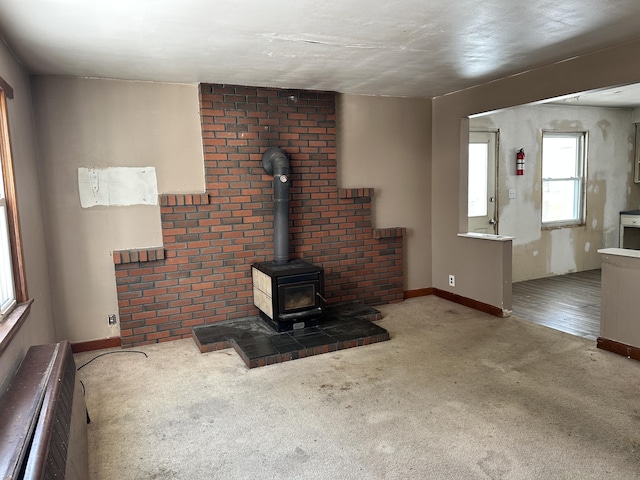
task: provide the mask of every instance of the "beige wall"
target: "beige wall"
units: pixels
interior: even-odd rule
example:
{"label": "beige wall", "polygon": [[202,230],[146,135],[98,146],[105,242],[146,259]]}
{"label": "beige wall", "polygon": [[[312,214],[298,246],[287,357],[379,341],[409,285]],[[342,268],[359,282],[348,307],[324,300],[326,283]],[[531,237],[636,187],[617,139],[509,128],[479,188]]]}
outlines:
{"label": "beige wall", "polygon": [[510,303],[504,296],[505,289],[496,287],[496,283],[503,285],[511,279],[501,278],[490,282],[458,283],[454,289],[447,286],[447,274],[455,274],[457,278],[491,278],[503,275],[505,254],[498,246],[492,249],[486,248],[487,241],[456,237],[459,232],[466,230],[466,155],[462,155],[466,145],[468,122],[463,119],[471,115],[519,105],[577,92],[640,81],[640,63],[628,60],[636,58],[640,42],[632,42],[627,44],[569,60],[469,89],[433,99],[432,166],[433,283],[435,287],[505,309],[510,308]]}
{"label": "beige wall", "polygon": [[[513,236],[513,282],[598,268],[601,264],[601,257],[596,251],[603,247],[618,247],[619,215],[620,210],[638,209],[640,199],[640,186],[633,183],[633,170],[635,131],[630,109],[623,109],[551,105],[518,107],[471,119],[470,128],[478,130],[500,130],[500,145],[498,162],[499,180],[498,194],[499,216],[499,233]],[[558,229],[541,229],[541,135],[543,130],[555,131],[583,131],[588,133],[586,199],[587,212],[585,225]],[[526,153],[525,175],[515,175],[515,152],[522,147]],[[509,199],[508,189],[516,190],[516,199]]]}
{"label": "beige wall", "polygon": [[[640,63],[630,62],[640,47],[639,41],[430,100],[398,99],[350,96],[342,96],[339,103],[339,180],[342,187],[369,186],[376,188],[374,219],[379,227],[402,225],[410,229],[407,241],[407,290],[432,286],[508,310],[510,306],[511,243],[457,237],[466,229],[466,173],[465,168],[468,116],[595,88],[640,81]],[[43,197],[57,336],[75,341],[102,338],[119,334],[107,326],[106,316],[116,311],[114,272],[111,260],[111,250],[159,245],[161,240],[158,207],[105,207],[80,209],[77,186],[77,167],[154,166],[157,170],[159,192],[203,192],[203,169],[196,86],[49,77],[34,77],[32,84]],[[46,264],[37,215],[29,220],[28,232],[39,247],[32,247],[27,266],[41,278],[46,278]],[[33,183],[34,162],[26,161],[18,183]],[[37,212],[36,185],[21,188],[30,191],[24,210]],[[31,280],[29,289],[48,299],[46,281]],[[33,160],[33,138],[26,136],[21,146]],[[27,106],[19,122],[30,132]],[[447,274],[456,274],[456,288],[447,287]],[[48,301],[35,313],[34,318],[46,317]],[[14,88],[24,80],[24,72],[19,72]],[[431,143],[431,156],[421,153]]]}
{"label": "beige wall", "polygon": [[340,95],[338,102],[338,183],[343,188],[370,187],[375,188],[373,203],[374,228],[407,227],[407,237],[405,241],[405,290],[410,290],[431,287],[430,185],[430,159],[431,101],[426,99],[360,96],[354,95]]}
{"label": "beige wall", "polygon": [[22,359],[30,345],[53,342],[55,338],[45,241],[45,233],[41,205],[40,189],[38,183],[37,165],[29,78],[16,61],[4,44],[0,42],[0,75],[14,89],[14,98],[8,101],[9,124],[22,237],[23,241],[28,293],[34,300],[29,316],[0,358],[0,387],[5,384]]}
{"label": "beige wall", "polygon": [[192,193],[204,191],[204,169],[199,114],[198,89],[196,85],[185,85],[42,76],[34,76],[32,80],[34,113],[37,135],[52,286],[54,313],[58,338],[80,341],[119,336],[119,327],[108,327],[107,315],[118,312],[112,251],[120,249],[162,246],[159,206],[100,206],[81,209],[78,185],[78,167],[155,167],[159,193]]}

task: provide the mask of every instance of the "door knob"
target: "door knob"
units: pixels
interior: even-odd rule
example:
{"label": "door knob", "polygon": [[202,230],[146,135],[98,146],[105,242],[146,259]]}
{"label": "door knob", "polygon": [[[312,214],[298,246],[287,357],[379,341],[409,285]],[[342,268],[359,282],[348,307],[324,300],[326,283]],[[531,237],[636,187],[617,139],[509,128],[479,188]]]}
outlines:
{"label": "door knob", "polygon": [[490,225],[495,225],[497,223],[495,219],[490,219],[489,222]]}

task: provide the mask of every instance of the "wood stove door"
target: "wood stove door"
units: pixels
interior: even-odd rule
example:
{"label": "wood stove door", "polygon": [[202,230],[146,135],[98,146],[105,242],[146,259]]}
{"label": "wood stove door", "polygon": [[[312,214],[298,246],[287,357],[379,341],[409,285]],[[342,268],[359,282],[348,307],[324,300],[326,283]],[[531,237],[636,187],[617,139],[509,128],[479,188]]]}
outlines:
{"label": "wood stove door", "polygon": [[[320,282],[316,274],[310,275],[294,276],[296,281],[292,281],[286,282],[286,280],[278,285],[278,305],[280,314],[286,314],[305,311],[320,307],[320,298],[318,292],[321,296],[320,287]],[[311,278],[302,278],[304,277],[313,277]]]}

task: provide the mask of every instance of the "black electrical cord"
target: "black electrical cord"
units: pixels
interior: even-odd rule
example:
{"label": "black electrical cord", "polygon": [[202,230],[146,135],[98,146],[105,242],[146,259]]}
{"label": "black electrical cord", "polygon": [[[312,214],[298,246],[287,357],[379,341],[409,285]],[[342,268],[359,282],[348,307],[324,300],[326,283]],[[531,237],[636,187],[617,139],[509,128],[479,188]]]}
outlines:
{"label": "black electrical cord", "polygon": [[[139,351],[127,350],[125,351],[115,351],[107,352],[97,355],[82,365],[77,367],[77,371],[83,368],[98,358],[106,355],[120,353],[132,353],[141,354],[148,358],[148,356],[145,352]],[[86,424],[92,423],[89,415],[88,408],[86,408]],[[84,383],[80,380],[81,385],[83,390],[83,396],[87,397],[86,396],[86,391]]]}
{"label": "black electrical cord", "polygon": [[148,356],[145,352],[139,351],[127,350],[125,351],[115,351],[107,352],[100,354],[96,356],[79,367],[77,368],[77,372],[78,371],[86,366],[98,358],[99,358],[106,355],[113,354],[130,353],[134,353],[141,354],[148,358]]}
{"label": "black electrical cord", "polygon": [[[91,423],[91,420],[89,414],[88,409],[85,405],[86,417],[86,422],[87,424]],[[79,381],[82,387],[83,392],[83,396],[86,397],[86,391],[84,383],[80,380]]]}

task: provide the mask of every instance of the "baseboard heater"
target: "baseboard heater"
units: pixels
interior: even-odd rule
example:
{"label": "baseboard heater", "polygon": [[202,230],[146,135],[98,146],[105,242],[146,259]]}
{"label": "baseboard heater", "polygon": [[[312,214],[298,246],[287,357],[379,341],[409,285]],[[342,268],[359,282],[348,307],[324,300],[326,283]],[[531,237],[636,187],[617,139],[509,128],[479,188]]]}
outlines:
{"label": "baseboard heater", "polygon": [[78,379],[70,343],[66,341],[55,344],[34,346],[30,348],[17,371],[0,397],[0,480],[12,479],[53,479],[84,480],[88,478],[87,414],[82,388]]}

